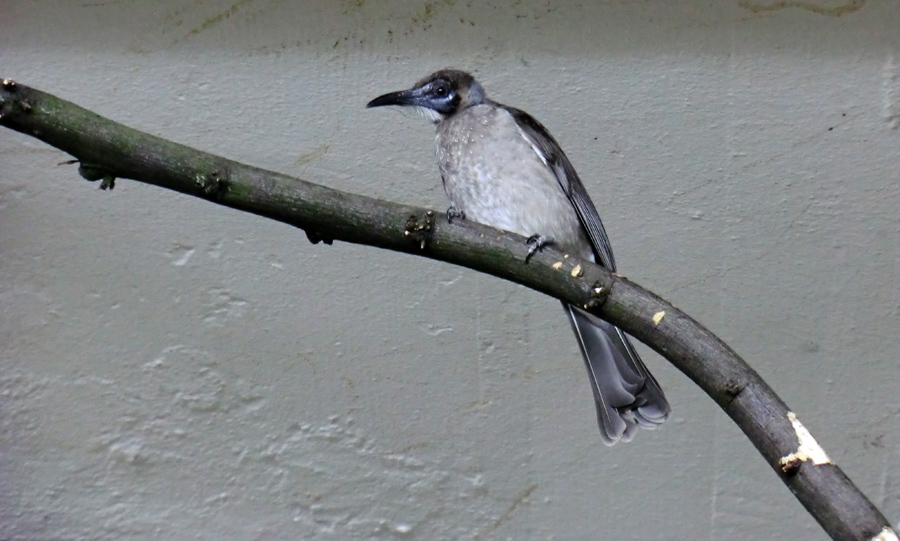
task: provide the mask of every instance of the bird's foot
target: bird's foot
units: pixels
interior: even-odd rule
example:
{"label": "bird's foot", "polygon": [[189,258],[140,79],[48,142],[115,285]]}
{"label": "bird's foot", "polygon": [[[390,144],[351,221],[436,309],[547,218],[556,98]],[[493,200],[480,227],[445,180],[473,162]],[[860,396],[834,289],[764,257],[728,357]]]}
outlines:
{"label": "bird's foot", "polygon": [[452,223],[455,218],[459,218],[463,220],[467,219],[464,211],[458,209],[454,206],[450,206],[447,210],[446,214],[448,223]]}
{"label": "bird's foot", "polygon": [[551,237],[544,236],[539,234],[535,234],[528,238],[526,243],[530,246],[525,258],[525,263],[528,263],[529,259],[537,252],[541,251],[546,246],[554,244],[555,240]]}

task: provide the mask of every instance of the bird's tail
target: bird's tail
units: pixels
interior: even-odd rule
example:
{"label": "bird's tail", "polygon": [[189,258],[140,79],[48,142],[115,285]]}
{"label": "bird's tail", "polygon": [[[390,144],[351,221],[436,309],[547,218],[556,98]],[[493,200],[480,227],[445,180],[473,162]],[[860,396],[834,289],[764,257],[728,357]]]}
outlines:
{"label": "bird's tail", "polygon": [[589,375],[595,400],[602,442],[609,446],[620,440],[630,441],[639,427],[653,429],[669,416],[670,407],[659,385],[647,369],[623,331],[611,324],[570,305],[563,303],[579,342]]}

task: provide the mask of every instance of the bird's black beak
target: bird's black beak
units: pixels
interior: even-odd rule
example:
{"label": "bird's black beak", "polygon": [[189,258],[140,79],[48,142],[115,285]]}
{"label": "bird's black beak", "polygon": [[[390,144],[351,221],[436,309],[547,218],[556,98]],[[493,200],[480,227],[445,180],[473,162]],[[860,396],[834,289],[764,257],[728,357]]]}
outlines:
{"label": "bird's black beak", "polygon": [[398,106],[403,106],[418,105],[422,98],[421,93],[418,89],[405,90],[388,93],[371,100],[366,106],[368,108],[397,105]]}

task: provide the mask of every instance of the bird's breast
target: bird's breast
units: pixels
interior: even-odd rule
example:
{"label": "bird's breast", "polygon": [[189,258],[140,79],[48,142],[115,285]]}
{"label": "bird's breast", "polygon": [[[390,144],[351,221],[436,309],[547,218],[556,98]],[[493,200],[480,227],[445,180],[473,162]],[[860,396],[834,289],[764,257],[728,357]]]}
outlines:
{"label": "bird's breast", "polygon": [[521,132],[512,116],[504,109],[486,104],[470,108],[438,124],[436,139],[436,155],[447,195],[453,205],[464,212],[468,219],[527,236],[538,234],[553,237],[561,249],[589,258],[592,251],[572,203],[562,189],[554,172],[542,159]]}

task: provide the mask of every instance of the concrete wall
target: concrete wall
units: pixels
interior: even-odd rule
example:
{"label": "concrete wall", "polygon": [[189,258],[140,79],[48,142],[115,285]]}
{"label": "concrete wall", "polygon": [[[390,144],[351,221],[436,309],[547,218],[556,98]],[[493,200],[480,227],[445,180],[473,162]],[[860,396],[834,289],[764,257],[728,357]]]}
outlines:
{"label": "concrete wall", "polygon": [[[79,179],[67,156],[31,138],[0,130],[0,539],[822,539],[826,537],[726,416],[686,378],[642,345],[642,352],[671,400],[675,413],[662,429],[609,449],[600,444],[582,361],[557,301],[514,285],[445,264],[346,244],[312,246],[296,229],[159,189],[121,180],[112,194]],[[645,2],[304,2],[248,0],[78,2],[5,0],[0,5],[0,74],[59,95],[131,126],[213,152],[345,190],[441,209],[447,208],[433,159],[431,126],[409,114],[362,108],[369,99],[447,65],[473,70],[493,97],[533,113],[559,138],[601,210],[623,273],[666,297],[709,326],[747,359],[787,401],[834,459],[893,521],[900,520],[900,405],[897,392],[900,315],[900,158],[900,8],[896,2],[649,1]]]}

